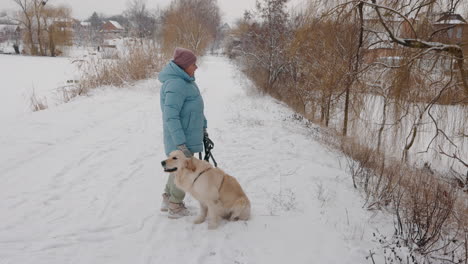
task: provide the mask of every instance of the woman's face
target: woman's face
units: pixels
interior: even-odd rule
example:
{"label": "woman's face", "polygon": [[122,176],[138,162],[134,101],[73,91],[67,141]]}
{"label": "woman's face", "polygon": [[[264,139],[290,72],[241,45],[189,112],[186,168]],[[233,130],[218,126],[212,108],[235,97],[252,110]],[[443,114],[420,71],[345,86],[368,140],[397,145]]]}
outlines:
{"label": "woman's face", "polygon": [[194,74],[195,72],[198,68],[196,64],[195,63],[191,65],[185,69],[185,71],[190,77],[194,77]]}

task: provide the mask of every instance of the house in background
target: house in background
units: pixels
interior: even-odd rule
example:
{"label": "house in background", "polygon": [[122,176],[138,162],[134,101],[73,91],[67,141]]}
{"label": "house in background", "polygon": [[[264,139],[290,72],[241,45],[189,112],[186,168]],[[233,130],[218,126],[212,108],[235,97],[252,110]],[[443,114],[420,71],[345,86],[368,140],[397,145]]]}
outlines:
{"label": "house in background", "polygon": [[453,13],[444,13],[442,17],[435,22],[434,25],[435,30],[439,30],[436,36],[436,40],[444,43],[455,44],[462,46],[465,56],[468,54],[468,23],[461,15]]}
{"label": "house in background", "polygon": [[21,31],[19,25],[1,24],[0,25],[0,43],[7,42],[7,41],[11,42],[15,42],[20,39],[21,34],[20,31]]}
{"label": "house in background", "polygon": [[73,44],[73,36],[75,33],[74,29],[74,25],[76,22],[76,20],[72,18],[65,17],[61,17],[59,18],[55,18],[52,22],[49,27],[53,27],[55,31],[55,35],[54,36],[60,45],[72,46]]}
{"label": "house in background", "polygon": [[0,53],[20,53],[19,47],[21,42],[21,27],[12,19],[6,16],[2,16],[4,17],[0,17]]}
{"label": "house in background", "polygon": [[112,20],[104,21],[100,24],[98,23],[93,25],[93,23],[89,21],[82,21],[76,20],[73,25],[74,35],[74,43],[78,45],[84,46],[89,45],[96,47],[101,45],[106,44],[106,40],[117,39],[127,36],[127,32],[123,26],[119,22]]}
{"label": "house in background", "polygon": [[[365,63],[371,63],[376,61],[380,61],[380,58],[393,58],[398,57],[398,45],[392,41],[386,30],[380,22],[380,18],[368,18],[364,20],[364,24],[365,28],[370,28],[375,29],[374,32],[369,32],[366,37],[366,41],[365,45],[367,48],[363,52]],[[394,31],[396,35],[402,35],[404,31],[405,26],[404,25],[405,21],[401,18],[392,16],[391,18],[387,16],[385,19],[387,25],[393,33]]]}
{"label": "house in background", "polygon": [[[403,47],[393,42],[385,31],[385,30],[377,18],[365,19],[365,27],[376,29],[376,30],[367,36],[368,46],[364,51],[364,58],[367,63],[371,63],[376,61],[387,62],[393,66],[398,65],[398,58],[400,55]],[[456,44],[461,46],[464,50],[464,54],[468,54],[468,23],[461,15],[452,13],[445,13],[438,16],[439,18],[431,23],[434,33],[433,41],[450,44]],[[386,18],[387,26],[394,32],[396,37],[411,38],[415,38],[416,37],[407,21],[399,19]],[[419,22],[411,17],[410,22],[416,24]]]}
{"label": "house in background", "polygon": [[98,39],[97,34],[93,29],[90,22],[75,20],[75,22],[73,26],[74,34],[74,43],[80,46],[83,46],[88,45],[94,41]]}
{"label": "house in background", "polygon": [[102,26],[100,31],[103,35],[104,39],[108,39],[121,37],[125,35],[125,31],[124,27],[120,25],[121,24],[116,21],[111,20],[104,22],[104,24]]}

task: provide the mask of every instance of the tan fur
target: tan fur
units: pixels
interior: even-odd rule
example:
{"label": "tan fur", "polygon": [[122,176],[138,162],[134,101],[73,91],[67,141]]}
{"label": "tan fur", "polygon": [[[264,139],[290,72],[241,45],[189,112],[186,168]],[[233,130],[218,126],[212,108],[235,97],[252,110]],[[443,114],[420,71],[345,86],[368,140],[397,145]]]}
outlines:
{"label": "tan fur", "polygon": [[[208,162],[194,158],[186,158],[182,151],[176,150],[171,153],[163,166],[167,169],[177,168],[174,181],[177,187],[190,194],[200,203],[200,214],[194,223],[199,224],[205,221],[208,215],[208,228],[213,229],[219,225],[220,218],[224,218],[232,221],[241,220],[247,220],[250,216],[250,202],[237,180],[220,169],[214,167]],[[199,174],[204,171],[203,173],[196,179]]]}

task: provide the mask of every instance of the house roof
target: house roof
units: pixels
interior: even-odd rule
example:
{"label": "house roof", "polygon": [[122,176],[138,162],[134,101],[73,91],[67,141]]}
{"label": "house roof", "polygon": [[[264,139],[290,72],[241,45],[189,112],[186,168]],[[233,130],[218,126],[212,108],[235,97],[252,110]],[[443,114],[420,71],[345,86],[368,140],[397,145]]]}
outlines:
{"label": "house roof", "polygon": [[108,21],[116,28],[120,30],[121,30],[125,29],[116,21],[110,20]]}
{"label": "house roof", "polygon": [[435,24],[451,24],[449,25],[458,24],[467,24],[467,22],[461,15],[457,14],[444,14],[441,18],[437,20]]}
{"label": "house roof", "polygon": [[10,25],[0,24],[0,31],[8,31],[12,32],[17,30],[19,26],[17,25]]}
{"label": "house roof", "polygon": [[3,16],[1,17],[0,18],[0,24],[16,25],[20,24],[16,20],[8,16]]}
{"label": "house roof", "polygon": [[55,18],[54,21],[56,22],[60,22],[73,23],[74,21],[74,19],[73,18],[59,17],[57,18]]}

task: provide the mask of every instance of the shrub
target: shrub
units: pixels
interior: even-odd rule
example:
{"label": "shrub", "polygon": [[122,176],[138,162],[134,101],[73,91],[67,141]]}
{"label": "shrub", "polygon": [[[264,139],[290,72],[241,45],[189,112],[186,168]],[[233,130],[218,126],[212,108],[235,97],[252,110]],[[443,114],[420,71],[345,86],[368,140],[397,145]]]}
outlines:
{"label": "shrub", "polygon": [[96,87],[107,86],[112,86],[121,87],[128,84],[151,77],[162,68],[164,60],[161,55],[159,47],[153,43],[140,42],[133,44],[117,59],[102,59],[95,57],[89,60],[85,60],[79,61],[80,65],[79,67],[82,72],[82,78],[78,85],[68,86],[64,91],[64,98],[70,99],[76,96],[85,94]]}
{"label": "shrub", "polygon": [[46,98],[38,98],[35,93],[34,88],[30,97],[30,107],[33,112],[43,110],[48,108],[47,102]]}

